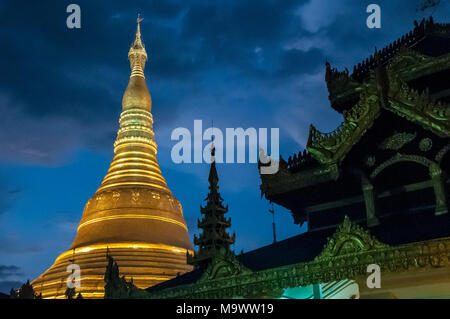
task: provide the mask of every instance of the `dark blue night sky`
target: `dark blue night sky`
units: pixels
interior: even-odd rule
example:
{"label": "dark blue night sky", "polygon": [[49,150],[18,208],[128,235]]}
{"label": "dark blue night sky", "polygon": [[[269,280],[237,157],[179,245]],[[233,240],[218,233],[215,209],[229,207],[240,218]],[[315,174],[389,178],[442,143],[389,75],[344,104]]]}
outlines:
{"label": "dark blue night sky", "polygon": [[[170,188],[183,206],[191,237],[197,232],[196,221],[200,216],[200,206],[208,191],[208,164],[173,164],[170,155],[172,145],[170,134],[175,127],[185,127],[193,131],[194,119],[202,119],[205,128],[212,122],[224,131],[228,127],[280,128],[280,152],[285,159],[304,148],[310,122],[323,131],[332,131],[341,119],[329,105],[324,77],[326,60],[339,69],[349,68],[372,54],[375,46],[381,48],[413,28],[413,21],[431,13],[416,11],[419,0],[372,1],[348,0],[308,0],[146,1],[33,1],[1,0],[0,6],[0,291],[7,292],[27,280],[35,278],[47,269],[58,255],[68,249],[73,239],[85,204],[101,183],[112,158],[122,98],[130,73],[127,53],[135,33],[137,12],[144,18],[141,27],[149,58],[146,69],[147,81],[152,98],[159,163]],[[272,243],[270,204],[260,196],[257,164],[218,164],[220,190],[232,218],[231,232],[237,232],[235,251],[248,250]],[[294,224],[291,215],[282,207],[275,207],[279,240],[306,230]],[[366,8],[371,2],[381,5],[382,29],[368,29]],[[66,8],[72,2],[81,6],[81,29],[68,29]],[[449,22],[450,1],[443,0],[433,13],[436,22]]]}

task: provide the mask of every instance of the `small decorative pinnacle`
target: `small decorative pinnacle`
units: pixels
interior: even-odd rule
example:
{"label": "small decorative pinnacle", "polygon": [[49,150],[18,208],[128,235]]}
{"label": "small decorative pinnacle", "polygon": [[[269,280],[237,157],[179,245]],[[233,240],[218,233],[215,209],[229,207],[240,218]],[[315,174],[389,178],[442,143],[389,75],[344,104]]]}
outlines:
{"label": "small decorative pinnacle", "polygon": [[215,148],[212,144],[211,153],[212,158],[209,176],[209,193],[206,199],[206,205],[201,208],[202,220],[198,220],[198,227],[203,230],[198,237],[194,235],[194,243],[198,246],[198,250],[193,257],[187,256],[188,262],[195,265],[198,268],[206,267],[209,261],[221,250],[230,251],[230,247],[235,241],[235,233],[231,237],[226,230],[231,226],[231,219],[223,217],[228,211],[228,206],[223,206],[221,197],[219,191],[218,180],[219,180],[216,168],[214,156]]}
{"label": "small decorative pinnacle", "polygon": [[136,39],[140,39],[139,40],[141,39],[140,26],[140,22],[144,21],[142,20],[144,19],[140,17],[140,13],[138,13],[137,22],[137,26]]}
{"label": "small decorative pinnacle", "polygon": [[130,65],[132,72],[130,77],[137,76],[145,78],[144,73],[145,63],[147,59],[147,55],[144,44],[141,39],[140,22],[144,21],[143,20],[138,13],[137,22],[137,27],[136,36],[134,41],[129,51],[128,56],[130,61]]}

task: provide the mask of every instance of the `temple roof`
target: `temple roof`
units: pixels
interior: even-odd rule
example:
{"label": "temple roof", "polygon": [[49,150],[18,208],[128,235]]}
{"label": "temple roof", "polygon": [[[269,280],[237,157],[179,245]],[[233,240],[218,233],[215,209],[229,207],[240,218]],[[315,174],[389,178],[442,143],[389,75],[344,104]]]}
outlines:
{"label": "temple roof", "polygon": [[165,289],[193,283],[197,282],[200,279],[204,272],[204,269],[199,268],[184,274],[180,276],[178,276],[170,280],[166,281],[163,282],[154,286],[147,288],[146,291],[151,293],[152,292],[159,291]]}
{"label": "temple roof", "polygon": [[[359,81],[368,78],[371,70],[375,69],[378,65],[386,65],[401,48],[411,48],[429,56],[438,56],[448,52],[449,46],[449,42],[439,42],[439,45],[435,45],[436,37],[445,36],[449,36],[450,24],[443,24],[435,23],[431,16],[428,20],[424,19],[419,23],[414,20],[414,29],[389,44],[379,51],[375,46],[375,51],[373,55],[354,66],[351,77]],[[437,41],[442,40],[442,38],[438,38]]]}
{"label": "temple roof", "polygon": [[[278,242],[270,245],[259,248],[237,256],[238,259],[241,264],[252,271],[258,271],[312,261],[316,258],[321,255],[330,238],[336,233],[338,227],[330,228],[307,232]],[[370,234],[380,242],[390,246],[395,246],[442,238],[450,236],[450,214],[438,216],[430,216],[427,214],[412,215],[407,219],[403,219],[394,217],[390,217],[384,221],[382,226],[376,226],[370,229]],[[148,293],[195,283],[203,277],[204,270],[197,269],[170,280],[146,289]]]}
{"label": "temple roof", "polygon": [[400,51],[406,49],[410,49],[427,56],[436,57],[450,52],[450,24],[443,24],[435,23],[432,17],[427,20],[423,19],[420,23],[414,21],[414,29],[399,38],[380,50],[375,47],[374,54],[354,66],[352,74],[350,75],[348,69],[339,72],[336,68],[332,68],[330,63],[326,61],[326,72],[325,79],[329,93],[329,97],[332,107],[340,113],[347,109],[357,101],[357,91],[360,84],[369,79],[372,71],[381,66],[387,65],[395,56]]}
{"label": "temple roof", "polygon": [[[238,256],[238,258],[243,265],[252,270],[256,271],[303,262],[311,261],[321,253],[330,236],[336,232],[336,227],[328,228],[307,232],[249,252]],[[432,216],[429,214],[419,214],[417,215],[412,215],[407,219],[396,216],[391,216],[384,220],[382,224],[370,228],[370,233],[381,242],[385,244],[394,246],[446,237],[450,236],[450,215]]]}
{"label": "temple roof", "polygon": [[[448,79],[450,75],[450,29],[448,24],[437,24],[431,19],[416,25],[416,28],[408,34],[379,52],[355,69],[352,75],[332,69],[327,62],[326,80],[329,89],[331,105],[336,108],[335,101],[343,102],[337,109],[343,116],[343,122],[332,132],[321,132],[314,125],[310,126],[306,149],[291,157],[286,161],[280,158],[280,168],[277,174],[261,175],[261,191],[269,200],[273,200],[274,196],[326,182],[335,181],[340,177],[342,165],[353,149],[359,146],[363,137],[376,130],[379,134],[369,141],[370,145],[361,146],[375,151],[379,142],[376,137],[382,138],[383,132],[396,128],[397,123],[407,120],[412,128],[429,132],[438,139],[448,139],[450,135],[450,89]],[[435,41],[438,36],[441,42]],[[389,125],[385,120],[389,118]]]}

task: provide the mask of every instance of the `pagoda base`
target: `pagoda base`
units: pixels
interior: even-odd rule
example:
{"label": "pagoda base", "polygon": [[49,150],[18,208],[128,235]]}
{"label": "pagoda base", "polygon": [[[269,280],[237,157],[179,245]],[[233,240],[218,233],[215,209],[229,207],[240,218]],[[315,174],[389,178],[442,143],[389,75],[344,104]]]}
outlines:
{"label": "pagoda base", "polygon": [[37,294],[42,293],[42,299],[66,299],[65,293],[67,288],[67,281],[72,271],[67,272],[67,266],[74,263],[80,267],[81,276],[81,287],[76,289],[76,296],[80,292],[85,299],[104,298],[104,288],[105,284],[104,277],[108,261],[106,257],[108,253],[118,264],[121,273],[126,274],[126,280],[133,279],[134,285],[142,289],[152,286],[192,270],[192,266],[186,264],[186,249],[162,244],[130,243],[113,243],[109,244],[99,244],[84,246],[64,253],[57,257],[54,264],[44,273],[32,282],[33,288]]}

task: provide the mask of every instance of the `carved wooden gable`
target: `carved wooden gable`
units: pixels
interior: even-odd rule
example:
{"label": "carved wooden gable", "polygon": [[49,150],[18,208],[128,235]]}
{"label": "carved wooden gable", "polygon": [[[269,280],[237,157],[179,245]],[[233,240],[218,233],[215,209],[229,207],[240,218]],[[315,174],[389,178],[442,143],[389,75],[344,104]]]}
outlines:
{"label": "carved wooden gable", "polygon": [[327,243],[324,247],[323,251],[315,258],[315,261],[320,261],[336,257],[359,253],[367,251],[390,248],[389,246],[380,242],[374,237],[369,232],[350,220],[346,215],[344,221],[337,229],[333,236],[329,238]]}
{"label": "carved wooden gable", "polygon": [[202,276],[198,281],[205,281],[214,280],[222,278],[242,275],[251,273],[251,271],[240,263],[233,252],[223,248],[215,255]]}

